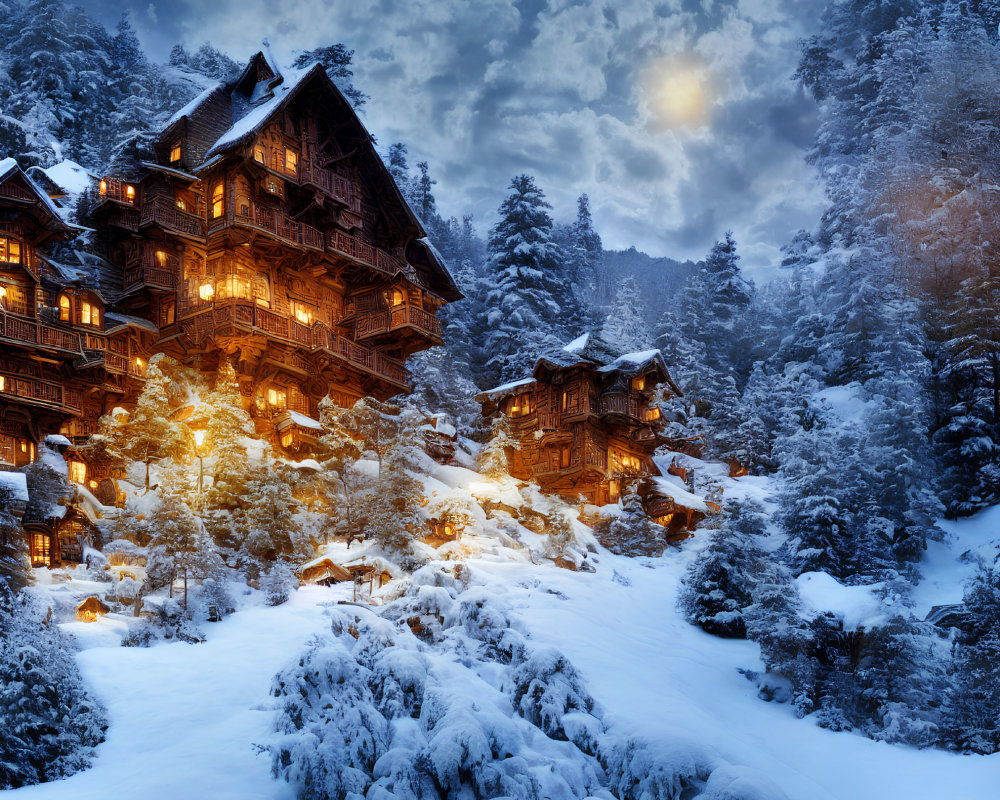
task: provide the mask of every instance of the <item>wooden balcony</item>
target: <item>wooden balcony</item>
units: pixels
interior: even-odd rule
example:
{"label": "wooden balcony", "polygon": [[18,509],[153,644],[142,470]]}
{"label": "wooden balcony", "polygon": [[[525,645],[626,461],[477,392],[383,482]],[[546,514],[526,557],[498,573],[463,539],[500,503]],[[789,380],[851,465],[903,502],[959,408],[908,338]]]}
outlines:
{"label": "wooden balcony", "polygon": [[306,224],[298,222],[272,209],[252,203],[248,206],[242,206],[239,212],[229,212],[223,216],[212,220],[209,227],[209,234],[234,225],[263,232],[282,241],[298,247],[322,251],[324,247],[324,237],[318,230]]}
{"label": "wooden balcony", "polygon": [[299,182],[304,185],[309,184],[316,186],[332,198],[346,206],[354,213],[360,215],[361,211],[361,195],[356,191],[352,182],[336,173],[305,161],[301,166]]}
{"label": "wooden balcony", "polygon": [[140,226],[157,225],[166,231],[197,239],[203,239],[205,235],[205,223],[200,217],[180,210],[175,205],[165,198],[159,197],[143,204],[140,222]]}
{"label": "wooden balcony", "polygon": [[335,235],[328,236],[327,247],[328,251],[338,255],[344,256],[373,268],[389,276],[413,271],[407,269],[407,264],[384,250],[367,243],[358,238],[342,232],[337,231]]}
{"label": "wooden balcony", "polygon": [[109,207],[105,213],[104,222],[109,225],[133,232],[138,232],[140,221],[140,214],[138,209],[118,206]]}
{"label": "wooden balcony", "polygon": [[431,313],[423,309],[407,305],[403,305],[384,312],[359,315],[356,320],[356,336],[359,340],[370,338],[408,327],[414,328],[423,334],[439,340],[442,336],[442,327],[440,321]]}
{"label": "wooden balcony", "polygon": [[29,344],[48,348],[73,354],[78,356],[82,354],[79,334],[50,327],[32,318],[20,317],[9,313],[0,315],[0,339],[19,344]]}
{"label": "wooden balcony", "polygon": [[136,201],[136,193],[135,186],[119,179],[106,176],[99,183],[99,204],[108,201],[119,203],[134,205]]}
{"label": "wooden balcony", "polygon": [[2,375],[0,398],[8,401],[13,400],[29,404],[53,408],[62,411],[78,412],[82,410],[82,393],[75,389],[25,376]]}
{"label": "wooden balcony", "polygon": [[[340,335],[322,323],[314,323],[311,327],[245,300],[224,300],[181,308],[180,319],[183,328],[188,335],[198,341],[219,328],[228,325],[259,333],[312,351],[321,350],[405,389],[409,389],[408,376],[403,363]],[[289,362],[298,369],[308,369],[309,365],[304,360]]]}
{"label": "wooden balcony", "polygon": [[607,395],[599,398],[597,404],[596,413],[601,416],[610,415],[616,415],[626,417],[644,423],[650,423],[660,418],[657,410],[649,408],[646,397],[619,395]]}
{"label": "wooden balcony", "polygon": [[158,261],[153,250],[144,250],[138,262],[130,265],[126,268],[124,275],[124,290],[128,292],[143,287],[162,290],[176,290],[180,268],[180,259],[175,255],[164,253],[163,258]]}

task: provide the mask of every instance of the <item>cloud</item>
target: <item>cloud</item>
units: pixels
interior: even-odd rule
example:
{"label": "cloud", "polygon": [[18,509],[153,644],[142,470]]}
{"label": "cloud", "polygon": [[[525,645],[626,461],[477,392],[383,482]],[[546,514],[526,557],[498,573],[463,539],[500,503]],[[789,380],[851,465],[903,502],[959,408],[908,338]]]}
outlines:
{"label": "cloud", "polygon": [[[372,0],[283,0],[278,14],[272,0],[178,0],[171,20],[190,46],[208,39],[240,59],[248,56],[267,35],[280,56],[338,41],[355,50],[355,83],[370,96],[363,117],[384,150],[395,140],[407,142],[412,162],[427,160],[435,178],[439,209],[450,215],[472,211],[483,231],[490,225],[513,174],[533,172],[561,219],[573,218],[578,194],[590,194],[597,225],[608,247],[636,245],[656,255],[699,259],[726,229],[733,228],[748,265],[766,265],[798,228],[815,224],[823,201],[803,156],[817,125],[812,102],[789,80],[798,58],[797,42],[815,21],[821,0],[534,0]],[[652,65],[680,58],[697,64],[704,81],[705,119],[663,130],[642,79]]]}

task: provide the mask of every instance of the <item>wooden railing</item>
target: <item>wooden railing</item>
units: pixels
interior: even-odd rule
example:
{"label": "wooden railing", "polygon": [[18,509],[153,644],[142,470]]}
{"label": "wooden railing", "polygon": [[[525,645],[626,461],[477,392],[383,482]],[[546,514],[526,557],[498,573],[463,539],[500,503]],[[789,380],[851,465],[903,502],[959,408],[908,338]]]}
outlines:
{"label": "wooden railing", "polygon": [[558,429],[558,414],[555,412],[538,413],[538,427],[542,430],[554,430]]}
{"label": "wooden railing", "polygon": [[75,333],[52,328],[33,319],[17,317],[11,314],[0,314],[0,338],[31,344],[39,344],[80,355],[82,351],[79,335]]}
{"label": "wooden railing", "polygon": [[281,213],[254,203],[248,206],[244,205],[238,211],[229,213],[210,222],[210,232],[233,224],[248,227],[268,233],[276,237],[300,246],[318,250],[324,250],[324,237],[318,230],[306,224],[295,221]]}
{"label": "wooden railing", "polygon": [[359,315],[356,319],[356,325],[355,334],[359,339],[366,338],[388,332],[404,326],[411,325],[435,336],[442,336],[442,327],[440,321],[432,314],[418,307],[405,305],[383,312]]}
{"label": "wooden railing", "polygon": [[129,184],[122,180],[110,177],[104,177],[99,183],[99,201],[109,200],[121,203],[135,204],[136,198],[135,189],[134,185]]}
{"label": "wooden railing", "polygon": [[25,376],[3,375],[2,388],[0,392],[0,396],[6,396],[13,397],[30,402],[58,406],[78,411],[82,409],[82,393],[75,389]]}
{"label": "wooden railing", "polygon": [[148,248],[142,250],[138,263],[133,262],[129,264],[124,273],[124,290],[128,291],[142,285],[148,285],[156,288],[177,289],[177,276],[180,270],[180,260],[178,256],[162,251],[163,255],[159,261],[156,257],[156,251]]}
{"label": "wooden railing", "polygon": [[[408,375],[403,363],[338,334],[323,323],[315,323],[310,327],[245,300],[225,300],[217,302],[201,303],[181,309],[181,322],[185,330],[199,340],[221,324],[232,323],[257,329],[269,336],[295,343],[313,350],[321,349],[404,387],[408,387]],[[306,362],[300,362],[297,366],[301,368]]]}
{"label": "wooden railing", "polygon": [[300,182],[304,184],[308,183],[317,186],[327,194],[347,206],[355,214],[361,214],[361,196],[356,191],[352,182],[336,173],[305,161],[301,166],[301,175]]}
{"label": "wooden railing", "polygon": [[643,422],[651,422],[660,418],[655,409],[649,408],[647,401],[634,396],[616,395],[610,395],[599,398],[596,414],[602,415],[609,414],[619,414]]}
{"label": "wooden railing", "polygon": [[31,192],[18,185],[9,181],[0,185],[0,196],[11,199],[30,202],[39,200]]}
{"label": "wooden railing", "polygon": [[338,231],[327,239],[327,250],[342,255],[348,256],[390,276],[402,272],[407,272],[405,263],[386,251],[364,242],[358,238],[342,232]]}
{"label": "wooden railing", "polygon": [[107,224],[122,228],[134,232],[138,232],[140,221],[140,215],[137,209],[118,207],[113,207],[108,210],[105,219]]}
{"label": "wooden railing", "polygon": [[163,198],[159,197],[143,204],[140,225],[156,224],[168,230],[190,236],[202,238],[205,236],[205,223],[200,217],[180,210],[174,204]]}

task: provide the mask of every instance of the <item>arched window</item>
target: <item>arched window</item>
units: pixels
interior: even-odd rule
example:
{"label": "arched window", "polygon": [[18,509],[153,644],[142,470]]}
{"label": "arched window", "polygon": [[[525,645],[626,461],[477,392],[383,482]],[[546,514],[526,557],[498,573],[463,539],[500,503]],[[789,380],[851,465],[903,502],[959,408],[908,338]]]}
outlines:
{"label": "arched window", "polygon": [[212,218],[218,218],[224,215],[224,183],[221,181],[215,184],[212,193],[212,202],[211,206]]}
{"label": "arched window", "polygon": [[59,305],[60,321],[65,322],[71,322],[72,320],[71,302],[69,296],[61,294],[58,301]]}

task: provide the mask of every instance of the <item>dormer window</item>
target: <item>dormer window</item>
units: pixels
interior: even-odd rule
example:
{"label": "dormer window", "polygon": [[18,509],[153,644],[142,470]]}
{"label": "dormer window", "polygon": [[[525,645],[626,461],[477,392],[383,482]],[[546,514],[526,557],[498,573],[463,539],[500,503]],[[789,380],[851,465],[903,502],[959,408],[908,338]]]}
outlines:
{"label": "dormer window", "polygon": [[22,263],[21,250],[21,242],[5,237],[0,237],[0,262],[18,264]]}
{"label": "dormer window", "polygon": [[60,321],[68,323],[72,321],[71,303],[70,299],[66,294],[60,295],[58,300]]}
{"label": "dormer window", "polygon": [[640,391],[644,391],[646,387],[647,381],[647,376],[641,375],[632,378],[631,385],[633,390]]}
{"label": "dormer window", "polygon": [[178,162],[181,160],[182,154],[182,146],[180,141],[175,142],[170,151],[169,159],[171,163]]}
{"label": "dormer window", "polygon": [[212,193],[212,202],[211,206],[212,218],[218,218],[224,215],[224,183],[221,181],[215,184]]}
{"label": "dormer window", "polygon": [[266,159],[264,147],[260,145],[255,145],[253,155],[255,161],[262,164],[266,164]]}
{"label": "dormer window", "polygon": [[99,307],[84,300],[81,304],[81,324],[87,325],[100,326],[100,311]]}
{"label": "dormer window", "polygon": [[297,175],[297,153],[293,150],[286,147],[284,152],[285,156],[285,166],[284,171],[291,175]]}

